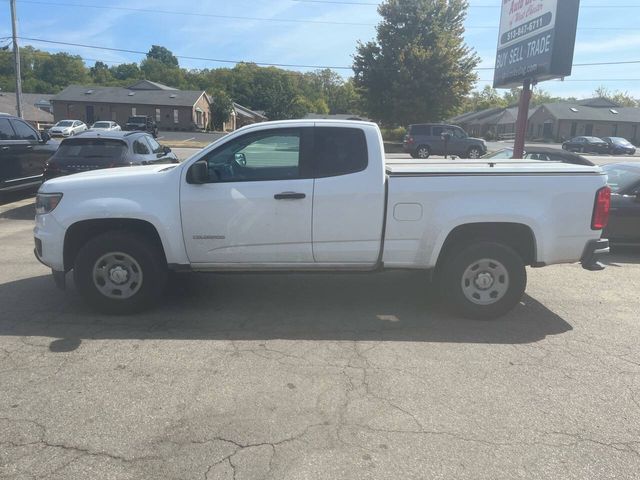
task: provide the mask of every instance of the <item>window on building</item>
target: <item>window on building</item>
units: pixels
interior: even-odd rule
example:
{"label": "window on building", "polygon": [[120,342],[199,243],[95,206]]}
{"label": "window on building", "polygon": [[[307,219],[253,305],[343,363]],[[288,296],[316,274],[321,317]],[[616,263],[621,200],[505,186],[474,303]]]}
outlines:
{"label": "window on building", "polygon": [[112,111],[111,114],[111,120],[115,122],[116,120],[117,122],[117,113],[114,111]]}
{"label": "window on building", "polygon": [[155,111],[155,116],[156,122],[160,122],[161,120],[161,112],[160,108],[156,108]]}
{"label": "window on building", "polygon": [[131,115],[134,116],[136,116],[136,107],[132,107],[131,111]]}
{"label": "window on building", "polygon": [[173,112],[173,120],[174,124],[178,124],[179,122],[179,113],[178,109],[174,109]]}

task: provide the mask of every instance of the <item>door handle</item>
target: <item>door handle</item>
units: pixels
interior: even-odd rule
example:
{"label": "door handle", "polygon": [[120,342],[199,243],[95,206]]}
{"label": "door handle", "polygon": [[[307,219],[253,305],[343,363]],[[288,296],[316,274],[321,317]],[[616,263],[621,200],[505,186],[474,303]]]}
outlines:
{"label": "door handle", "polygon": [[27,144],[26,149],[33,149],[33,146],[29,145],[28,146]]}
{"label": "door handle", "polygon": [[1,149],[1,150],[5,151],[9,150],[10,147],[6,146],[2,146]]}
{"label": "door handle", "polygon": [[287,200],[304,199],[307,195],[303,193],[289,192],[281,192],[283,193],[276,194],[274,195],[274,199],[279,200]]}

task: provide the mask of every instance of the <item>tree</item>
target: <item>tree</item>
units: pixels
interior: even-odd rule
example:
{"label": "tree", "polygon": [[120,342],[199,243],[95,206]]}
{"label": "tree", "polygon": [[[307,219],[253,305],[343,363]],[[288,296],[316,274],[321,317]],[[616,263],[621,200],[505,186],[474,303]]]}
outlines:
{"label": "tree", "polygon": [[149,51],[146,55],[147,59],[153,59],[157,60],[165,65],[169,67],[179,67],[178,59],[174,56],[172,52],[165,47],[156,45],[152,45],[151,49]]}
{"label": "tree", "polygon": [[617,90],[613,92],[604,86],[599,86],[594,92],[594,96],[599,98],[603,98],[611,101],[615,103],[621,107],[634,107],[638,106],[640,102],[629,94],[627,91],[621,91]]}
{"label": "tree", "polygon": [[105,63],[100,61],[96,61],[94,65],[90,70],[90,75],[92,79],[93,83],[101,85],[107,84],[113,80],[110,69]]}
{"label": "tree", "polygon": [[137,63],[124,63],[116,66],[110,67],[111,75],[116,79],[122,81],[134,80],[138,80],[142,78],[142,74],[140,69]]}
{"label": "tree", "polygon": [[477,78],[474,71],[480,59],[463,41],[464,25],[468,4],[466,0],[386,0],[377,8],[382,20],[377,27],[377,40],[358,44],[353,66],[356,87],[361,88],[366,107],[370,115],[388,125],[402,125],[414,122],[436,121],[446,118],[456,111],[464,98],[472,89]]}
{"label": "tree", "polygon": [[212,100],[210,111],[210,117],[212,120],[213,128],[220,131],[223,130],[224,123],[228,121],[233,110],[233,102],[227,93],[222,90],[217,89],[212,91],[210,95]]}

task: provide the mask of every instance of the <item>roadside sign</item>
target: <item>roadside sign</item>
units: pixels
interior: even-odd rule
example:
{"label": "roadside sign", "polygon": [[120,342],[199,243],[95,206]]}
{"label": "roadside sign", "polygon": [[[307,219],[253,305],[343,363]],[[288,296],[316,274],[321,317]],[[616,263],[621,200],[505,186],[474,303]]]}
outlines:
{"label": "roadside sign", "polygon": [[498,88],[508,88],[522,85],[525,80],[536,82],[567,76],[571,74],[580,0],[502,0],[502,9],[493,87]]}

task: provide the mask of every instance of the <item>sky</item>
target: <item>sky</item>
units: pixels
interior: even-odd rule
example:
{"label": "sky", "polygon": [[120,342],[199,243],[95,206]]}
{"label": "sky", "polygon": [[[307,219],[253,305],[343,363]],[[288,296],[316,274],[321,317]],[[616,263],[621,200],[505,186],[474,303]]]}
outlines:
{"label": "sky", "polygon": [[[111,0],[107,2],[96,0],[17,0],[19,36],[147,52],[152,44],[164,45],[177,55],[223,60],[338,67],[350,67],[358,40],[366,41],[375,38],[375,26],[380,19],[376,10],[376,0],[199,0],[135,0]],[[574,63],[584,63],[640,60],[640,30],[637,26],[640,4],[639,0],[581,0]],[[640,63],[633,65],[574,67],[572,76],[563,82],[554,80],[541,83],[537,87],[555,95],[587,98],[600,85],[640,97]],[[465,39],[482,59],[480,67],[494,67],[500,12],[500,0],[470,0]],[[42,43],[30,40],[21,40],[21,45],[29,45],[52,52],[65,51],[82,56],[90,67],[98,59],[111,65],[124,62],[140,61],[145,55]],[[11,35],[9,0],[3,0],[0,10],[0,38]],[[234,64],[180,58],[180,66],[187,68],[215,68]],[[492,82],[491,70],[479,70],[478,90]],[[336,69],[344,78],[352,75],[349,69]],[[306,72],[314,68],[290,68]]]}

